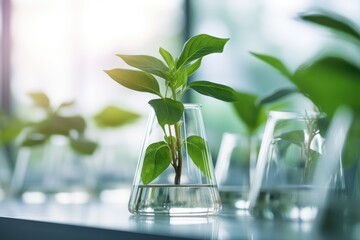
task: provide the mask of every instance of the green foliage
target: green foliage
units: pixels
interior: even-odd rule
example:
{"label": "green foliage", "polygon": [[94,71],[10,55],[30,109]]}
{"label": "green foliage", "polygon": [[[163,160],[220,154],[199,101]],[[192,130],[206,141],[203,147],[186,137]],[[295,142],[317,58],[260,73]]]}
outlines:
{"label": "green foliage", "polygon": [[227,102],[233,102],[237,100],[237,95],[235,90],[227,86],[206,81],[196,81],[192,83],[187,87],[193,89],[199,93],[208,96]]}
{"label": "green foliage", "polygon": [[114,69],[106,71],[105,71],[110,77],[123,86],[133,90],[142,92],[146,92],[158,95],[161,97],[159,84],[158,83],[156,79],[150,74],[149,73],[132,70],[126,69]]}
{"label": "green foliage", "polygon": [[19,135],[25,126],[25,124],[23,123],[18,119],[13,116],[10,116],[0,111],[0,148],[4,145],[9,144],[14,141]]}
{"label": "green foliage", "polygon": [[128,124],[132,123],[138,119],[139,119],[140,115],[137,114],[115,106],[110,105],[101,110],[101,111],[94,116],[94,119],[97,125],[98,126],[103,128],[110,127],[120,127],[126,124]]}
{"label": "green foliage", "polygon": [[[115,69],[105,71],[112,79],[123,86],[136,91],[145,92],[157,95],[160,98],[149,101],[155,112],[158,121],[164,131],[164,138],[167,141],[163,143],[160,153],[154,154],[152,149],[147,149],[148,155],[156,158],[144,165],[142,172],[142,179],[144,184],[148,184],[157,177],[165,168],[163,162],[169,163],[164,149],[166,145],[170,152],[171,162],[176,174],[175,179],[175,184],[180,184],[180,179],[182,162],[181,150],[182,142],[180,134],[180,120],[183,114],[184,108],[181,98],[186,91],[193,89],[201,94],[215,98],[224,101],[231,102],[237,100],[235,91],[229,87],[219,84],[206,81],[196,81],[188,85],[188,78],[198,70],[202,62],[202,58],[210,54],[222,52],[226,43],[229,39],[219,38],[205,34],[200,34],[189,39],[184,45],[180,55],[176,58],[163,48],[159,48],[159,52],[164,61],[152,56],[142,55],[130,55],[116,54],[130,66],[139,70]],[[165,87],[161,93],[160,86],[156,77],[160,78],[165,83]],[[204,170],[199,159],[195,157],[196,165],[202,171]],[[199,142],[196,142],[197,148],[206,147]],[[166,156],[166,161],[156,159]],[[198,155],[198,150],[192,153]],[[169,132],[165,131],[167,125]],[[153,165],[159,164],[159,167]]]}
{"label": "green foliage", "polygon": [[170,154],[170,150],[167,143],[162,141],[163,142],[158,142],[150,144],[147,148],[145,154],[144,162],[143,165],[141,175],[142,180],[145,185],[148,184],[158,177],[170,164],[172,160]]}
{"label": "green foliage", "polygon": [[[360,114],[360,102],[357,95],[360,89],[360,67],[356,64],[348,60],[335,56],[323,56],[315,59],[311,59],[299,67],[294,73],[290,73],[282,61],[274,57],[262,54],[251,53],[256,57],[276,69],[282,74],[286,76],[290,81],[322,111],[326,112],[329,116],[333,115],[336,109],[341,106],[347,106],[351,108],[355,114]],[[320,11],[318,12],[301,14],[299,18],[308,22],[317,24],[360,40],[360,28],[352,24],[350,20],[329,12]],[[262,100],[262,103],[271,102],[297,91],[290,89],[281,89]]]}
{"label": "green foliage", "polygon": [[322,10],[323,11],[317,11],[306,13],[300,14],[299,17],[302,20],[307,22],[316,24],[330,29],[334,31],[342,33],[352,37],[357,40],[360,41],[360,30],[358,26],[357,26],[348,19],[336,14],[331,12],[327,12]]}
{"label": "green foliage", "polygon": [[61,110],[72,106],[74,102],[67,102],[63,103],[56,109],[52,109],[50,100],[46,94],[41,92],[33,92],[28,95],[33,99],[34,105],[41,108],[46,111],[46,116],[43,120],[29,124],[27,133],[21,145],[25,147],[31,147],[43,144],[54,135],[62,135],[69,138],[72,149],[81,154],[90,155],[96,150],[97,146],[95,142],[86,139],[85,136],[86,123],[84,118],[78,115],[68,116],[64,116],[61,114]]}
{"label": "green foliage", "polygon": [[263,115],[262,107],[257,104],[257,96],[254,95],[249,93],[237,92],[237,101],[232,103],[235,112],[245,125],[248,131],[249,135],[252,135],[260,125],[264,122],[264,118],[261,117],[262,113]]}
{"label": "green foliage", "polygon": [[360,91],[360,68],[344,59],[336,57],[325,57],[305,64],[297,69],[293,78],[292,79],[294,84],[298,87],[300,91],[306,94],[319,108],[321,110],[325,112],[331,117],[339,107],[345,105],[351,108],[356,113],[360,114],[360,103],[358,95]]}
{"label": "green foliage", "polygon": [[[290,73],[287,69],[284,63],[274,57],[268,56],[261,54],[253,54],[253,55],[271,66],[287,77],[297,88],[302,93],[312,101],[317,106],[319,110],[325,112],[330,119],[339,107],[346,106],[350,108],[354,115],[354,120],[347,140],[346,149],[343,157],[345,165],[349,165],[355,162],[359,157],[359,152],[353,150],[360,138],[360,103],[358,95],[360,91],[360,67],[357,63],[343,57],[328,55],[321,55],[315,58],[309,60],[296,69],[294,73]],[[324,27],[341,34],[346,43],[353,43],[354,38],[357,41],[355,46],[360,50],[360,27],[346,18],[330,12],[322,11],[317,11],[300,14],[299,19],[303,21]],[[266,103],[277,100],[285,96],[294,92],[290,89],[280,89],[261,101]]]}
{"label": "green foliage", "polygon": [[291,78],[292,75],[285,65],[278,59],[274,57],[267,55],[251,52],[250,52],[252,55],[261,60],[265,62],[270,65],[276,69],[282,74],[286,77]]}
{"label": "green foliage", "polygon": [[198,136],[191,136],[187,138],[186,142],[188,150],[189,155],[196,166],[202,171],[204,175],[210,178],[211,176],[209,171],[209,167],[206,165],[208,162],[208,151],[206,151],[206,143],[203,138],[202,138]]}
{"label": "green foliage", "polygon": [[181,118],[183,114],[184,108],[183,104],[180,102],[173,100],[169,98],[166,98],[162,99],[154,99],[149,101],[149,103],[153,108],[156,114],[158,122],[163,127],[163,129],[166,124],[172,125],[178,122]]}

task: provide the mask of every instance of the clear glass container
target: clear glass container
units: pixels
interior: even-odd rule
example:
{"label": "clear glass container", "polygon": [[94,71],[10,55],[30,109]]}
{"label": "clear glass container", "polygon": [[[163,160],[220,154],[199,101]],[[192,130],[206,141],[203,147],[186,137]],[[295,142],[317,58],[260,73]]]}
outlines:
{"label": "clear glass container", "polygon": [[[154,111],[152,110],[149,118],[146,132],[135,175],[128,207],[130,212],[134,214],[147,215],[156,215],[158,214],[175,216],[198,215],[210,215],[217,214],[221,208],[221,202],[213,170],[213,165],[208,145],[206,141],[205,131],[201,111],[201,106],[196,104],[185,104],[184,112],[179,122],[172,125],[165,125],[164,129],[159,125]],[[153,158],[154,164],[163,161],[164,151],[165,155],[169,154],[171,163],[164,164],[162,170],[149,170],[149,165],[144,166],[144,162],[147,162],[147,151],[150,145],[154,146],[154,144],[162,144],[163,148],[163,154],[158,154]],[[159,171],[161,172],[158,176],[149,183],[144,184],[143,177],[147,174],[154,174]],[[177,148],[171,152],[170,148]]]}
{"label": "clear glass container", "polygon": [[18,151],[10,188],[11,194],[16,197],[27,203],[34,204],[38,204],[53,200],[62,204],[80,204],[88,202],[93,196],[96,181],[93,164],[93,159],[89,156],[75,153],[70,147],[70,143],[66,137],[59,135],[54,135],[47,142],[42,145],[27,147],[21,147]]}
{"label": "clear glass container", "polygon": [[[314,203],[312,194],[323,191],[318,187],[314,185],[315,173],[316,166],[322,161],[323,147],[325,141],[322,122],[325,116],[318,113],[310,113],[302,114],[286,112],[279,112],[273,111],[269,113],[259,154],[255,178],[251,187],[250,200],[250,210],[252,215],[259,217],[270,219],[286,219],[303,221],[312,220],[316,217],[318,210]],[[338,192],[344,191],[345,186],[344,178],[342,172],[340,157],[338,157],[338,170],[333,174],[328,176],[327,184],[320,188],[328,188]]]}
{"label": "clear glass container", "polygon": [[235,210],[247,210],[249,205],[248,198],[250,183],[255,171],[259,144],[260,141],[256,134],[254,136],[236,133],[224,133],[222,139],[215,167],[215,175],[218,183],[220,195],[223,206],[223,210],[232,212]]}

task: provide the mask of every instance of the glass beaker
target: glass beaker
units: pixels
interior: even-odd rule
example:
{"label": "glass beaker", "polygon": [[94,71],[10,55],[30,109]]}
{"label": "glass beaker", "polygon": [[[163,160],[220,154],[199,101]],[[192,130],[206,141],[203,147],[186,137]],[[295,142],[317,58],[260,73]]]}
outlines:
{"label": "glass beaker", "polygon": [[161,214],[182,216],[187,215],[207,215],[216,214],[221,208],[221,202],[213,170],[213,165],[210,153],[206,139],[200,104],[185,104],[183,114],[180,121],[172,125],[165,125],[164,128],[159,125],[154,111],[152,109],[149,119],[142,150],[139,159],[128,207],[130,212],[134,214],[151,215]]}
{"label": "glass beaker", "polygon": [[81,203],[87,203],[93,195],[93,191],[95,184],[95,180],[93,164],[91,157],[75,153],[70,147],[68,139],[64,136],[58,135],[53,135],[47,142],[42,145],[27,147],[20,147],[17,156],[11,183],[11,194],[27,203],[38,204],[51,200],[64,204]]}
{"label": "glass beaker", "polygon": [[[317,208],[313,204],[312,199],[312,195],[314,191],[314,174],[315,168],[323,152],[324,137],[323,129],[321,124],[325,118],[324,114],[316,113],[310,113],[302,114],[296,113],[271,111],[268,115],[268,119],[266,125],[257,163],[256,176],[251,187],[250,200],[251,213],[255,216],[270,219],[287,219],[304,221],[315,219],[317,212]],[[335,176],[328,176],[329,186],[323,187],[344,188],[344,180],[340,167]]]}
{"label": "glass beaker", "polygon": [[255,171],[258,149],[259,141],[257,135],[249,135],[234,133],[224,133],[222,139],[215,167],[215,175],[218,183],[220,195],[224,210],[228,210],[232,212],[234,209],[247,210],[249,205],[248,198],[250,183]]}

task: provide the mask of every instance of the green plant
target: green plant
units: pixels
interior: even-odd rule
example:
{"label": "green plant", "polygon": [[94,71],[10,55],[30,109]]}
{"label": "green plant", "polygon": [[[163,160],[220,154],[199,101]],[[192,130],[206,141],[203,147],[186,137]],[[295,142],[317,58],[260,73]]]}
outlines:
{"label": "green plant", "polygon": [[[360,64],[349,57],[330,54],[324,55],[310,60],[300,66],[292,74],[282,61],[272,56],[255,53],[251,53],[253,55],[276,69],[295,85],[295,89],[281,89],[273,94],[262,99],[261,103],[266,103],[275,101],[295,91],[301,92],[313,102],[319,110],[325,112],[330,119],[339,107],[346,106],[351,109],[354,115],[354,119],[349,134],[346,146],[344,162],[347,166],[353,163],[359,158],[359,153],[358,147],[360,136],[360,103],[358,95],[360,91]],[[341,34],[346,43],[356,47],[356,51],[360,51],[360,27],[353,23],[348,19],[331,12],[321,11],[315,11],[306,13],[300,14],[298,19],[325,27],[337,33]]]}
{"label": "green plant", "polygon": [[137,114],[127,110],[117,107],[118,106],[109,105],[104,108],[100,111],[94,116],[94,119],[98,127],[103,128],[115,128],[120,127],[124,125],[132,123],[138,119],[139,119],[140,115]]}
{"label": "green plant", "polygon": [[45,114],[45,118],[43,120],[29,124],[29,130],[21,144],[23,147],[30,147],[43,144],[54,135],[62,135],[68,138],[72,149],[81,154],[89,155],[93,154],[97,147],[96,143],[86,138],[85,135],[86,123],[84,118],[78,115],[72,115],[68,116],[61,114],[62,110],[73,106],[74,102],[65,102],[61,104],[55,109],[52,108],[50,100],[47,95],[41,92],[31,92],[29,94],[35,105],[43,110]]}
{"label": "green plant", "polygon": [[[207,81],[194,81],[188,85],[188,79],[200,66],[203,57],[209,54],[216,53],[221,53],[226,43],[230,39],[223,39],[204,34],[200,34],[189,39],[185,44],[178,58],[175,58],[166,50],[160,47],[159,52],[165,62],[155,57],[146,55],[117,55],[129,65],[140,70],[116,69],[105,71],[111,78],[123,86],[136,91],[151,93],[159,97],[149,101],[155,112],[158,122],[162,128],[164,133],[164,141],[153,143],[147,147],[141,175],[143,183],[147,184],[151,182],[161,174],[170,164],[174,168],[175,174],[174,184],[180,184],[182,161],[182,157],[181,148],[186,144],[188,148],[189,155],[196,166],[206,175],[202,157],[202,151],[206,145],[204,139],[197,136],[190,136],[183,143],[180,135],[181,119],[184,110],[184,106],[181,100],[184,93],[190,89],[192,89],[202,94],[227,102],[235,101],[237,98],[236,92],[231,88],[227,86]],[[164,84],[164,88],[161,91],[159,82]],[[159,81],[155,76],[161,79]]]}
{"label": "green plant", "polygon": [[5,114],[4,112],[0,111],[0,148],[1,148],[5,145],[12,143],[19,135],[24,127],[24,123],[23,123],[18,119],[13,116],[8,115],[10,114]]}

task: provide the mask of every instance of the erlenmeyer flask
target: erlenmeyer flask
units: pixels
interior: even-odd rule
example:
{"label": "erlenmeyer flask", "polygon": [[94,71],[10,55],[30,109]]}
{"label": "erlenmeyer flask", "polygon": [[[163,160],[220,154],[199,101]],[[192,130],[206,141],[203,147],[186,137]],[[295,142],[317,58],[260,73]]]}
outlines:
{"label": "erlenmeyer flask", "polygon": [[[317,209],[314,205],[311,198],[315,187],[314,183],[315,169],[323,152],[324,134],[320,129],[321,119],[324,119],[324,114],[314,113],[301,114],[295,113],[273,111],[269,113],[269,117],[266,125],[258,159],[256,176],[252,185],[250,195],[251,213],[256,216],[270,219],[281,218],[279,219],[306,220],[311,220],[315,218],[317,213]],[[336,177],[332,176],[328,176],[328,181],[333,188],[344,187],[344,182],[339,163],[339,170]]]}
{"label": "erlenmeyer flask", "polygon": [[259,141],[257,135],[251,136],[235,133],[224,133],[222,139],[215,167],[215,174],[218,184],[223,206],[223,210],[234,213],[234,210],[247,210],[249,205],[248,200],[248,196],[251,179],[254,175],[257,157]]}
{"label": "erlenmeyer flask", "polygon": [[216,214],[221,208],[221,202],[213,170],[213,165],[206,138],[200,105],[194,104],[186,104],[181,120],[173,125],[165,125],[163,128],[159,125],[154,111],[152,109],[149,119],[146,133],[137,168],[134,179],[131,196],[129,202],[129,211],[134,214],[153,215],[157,214],[170,215],[207,215]]}

